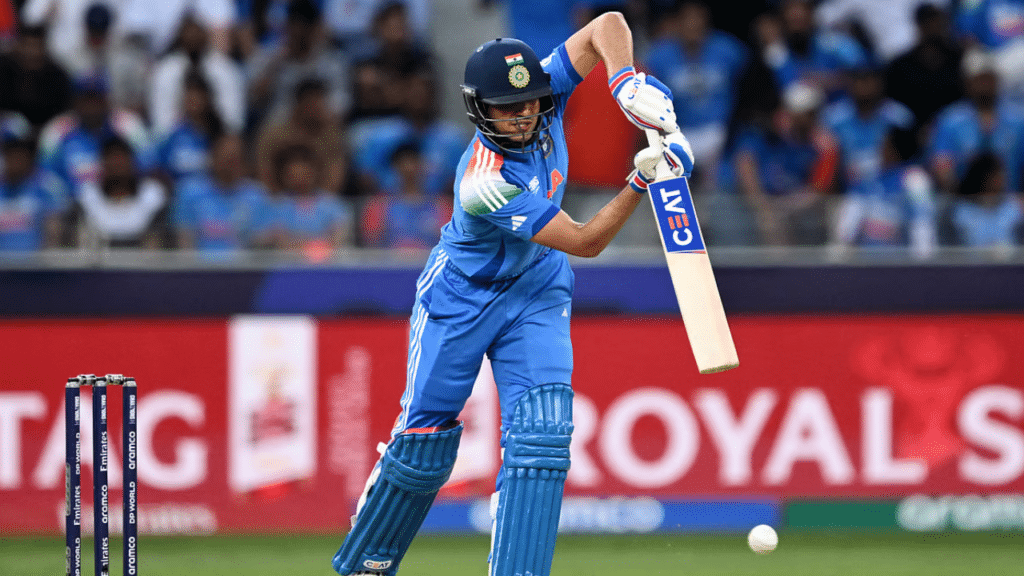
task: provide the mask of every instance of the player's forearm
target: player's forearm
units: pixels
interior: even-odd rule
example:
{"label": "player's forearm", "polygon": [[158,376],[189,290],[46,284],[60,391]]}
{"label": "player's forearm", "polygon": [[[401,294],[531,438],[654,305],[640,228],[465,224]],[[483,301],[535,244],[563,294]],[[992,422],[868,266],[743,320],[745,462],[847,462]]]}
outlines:
{"label": "player's forearm", "polygon": [[600,254],[617,234],[643,197],[628,186],[600,210],[595,216],[585,223],[577,223],[562,210],[531,239],[535,242],[579,257],[594,257]]}
{"label": "player's forearm", "polygon": [[577,225],[580,233],[579,251],[573,255],[584,257],[596,257],[608,246],[624,225],[644,196],[639,194],[630,187],[626,187],[586,223]]}

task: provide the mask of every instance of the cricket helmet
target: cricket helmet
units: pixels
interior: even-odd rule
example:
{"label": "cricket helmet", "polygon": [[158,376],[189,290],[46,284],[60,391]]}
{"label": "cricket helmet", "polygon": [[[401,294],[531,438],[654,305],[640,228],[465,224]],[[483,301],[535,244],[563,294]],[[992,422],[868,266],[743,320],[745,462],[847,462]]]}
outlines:
{"label": "cricket helmet", "polygon": [[[539,145],[541,134],[548,129],[554,108],[549,74],[545,72],[538,57],[527,44],[517,39],[500,38],[479,46],[467,61],[462,89],[467,114],[483,135],[500,148],[512,152],[525,152],[534,150]],[[538,117],[537,126],[520,142],[514,141],[497,131],[493,124],[495,119],[488,117],[489,105],[506,105],[529,101],[534,99],[540,99],[540,110],[537,114],[526,117]]]}

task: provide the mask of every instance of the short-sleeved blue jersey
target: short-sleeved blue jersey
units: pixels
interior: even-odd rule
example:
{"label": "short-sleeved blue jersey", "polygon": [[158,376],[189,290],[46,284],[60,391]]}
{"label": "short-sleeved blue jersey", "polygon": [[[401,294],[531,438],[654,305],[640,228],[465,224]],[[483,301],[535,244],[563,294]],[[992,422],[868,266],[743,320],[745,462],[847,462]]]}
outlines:
{"label": "short-sleeved blue jersey", "polygon": [[208,167],[210,142],[208,138],[188,122],[181,122],[160,141],[156,149],[156,161],[159,167],[165,170],[173,180],[178,181],[184,178],[199,176],[205,173]]}
{"label": "short-sleeved blue jersey", "polygon": [[569,96],[582,79],[573,67],[563,43],[541,62],[544,69],[550,76],[555,109],[538,150],[525,153],[510,153],[502,151],[478,131],[460,160],[454,188],[455,200],[452,220],[443,227],[440,244],[454,266],[471,279],[486,281],[511,277],[521,273],[549,249],[529,240],[559,212],[568,170],[568,155],[562,119]]}
{"label": "short-sleeved blue jersey", "polygon": [[750,154],[757,162],[760,177],[765,193],[774,196],[785,195],[811,183],[814,171],[820,155],[812,143],[788,140],[763,131],[751,130],[738,137],[737,152]]}
{"label": "short-sleeved blue jersey", "polygon": [[258,183],[248,180],[243,180],[230,187],[226,187],[205,176],[185,180],[177,188],[171,218],[175,228],[194,234],[197,250],[230,250],[245,247],[259,234],[266,232],[276,215],[276,207],[267,193]]}
{"label": "short-sleeved blue jersey", "polygon": [[850,99],[844,99],[827,108],[824,115],[824,123],[832,133],[839,144],[848,187],[854,187],[875,180],[881,172],[881,150],[887,131],[893,127],[908,129],[912,127],[914,120],[912,112],[903,105],[893,100],[886,100],[868,116],[862,116],[857,112],[855,104]]}
{"label": "short-sleeved blue jersey", "polygon": [[329,240],[336,228],[351,229],[353,222],[353,211],[347,202],[328,192],[322,191],[311,197],[298,197],[288,194],[284,195],[278,202],[279,210],[277,224],[286,234],[303,242]]}
{"label": "short-sleeved blue jersey", "polygon": [[809,52],[805,55],[798,55],[788,51],[781,60],[769,62],[781,87],[785,88],[799,81],[806,81],[822,74],[833,74],[865,65],[868,61],[866,54],[857,42],[849,36],[835,32],[825,32],[814,35]]}
{"label": "short-sleeved blue jersey", "polygon": [[736,100],[737,81],[747,61],[746,49],[740,41],[727,33],[714,31],[695,56],[687,53],[679,42],[673,39],[661,40],[653,45],[645,61],[646,65],[652,74],[667,84],[673,93],[677,123],[683,128],[701,126],[709,124],[727,125]]}
{"label": "short-sleeved blue jersey", "polygon": [[983,129],[976,108],[968,102],[962,101],[951,105],[941,112],[936,120],[931,143],[930,156],[932,162],[941,157],[953,160],[959,178],[963,176],[972,157],[981,152],[990,151],[998,155],[1004,162],[1010,188],[1015,191],[1021,190],[1024,173],[1024,116],[1016,107],[1001,104],[997,110],[995,127],[988,133]]}
{"label": "short-sleeved blue jersey", "polygon": [[14,184],[0,180],[0,251],[32,251],[42,247],[44,236],[44,223],[46,218],[62,212],[67,206],[67,199],[64,193],[64,188],[53,175],[41,171],[20,183]]}

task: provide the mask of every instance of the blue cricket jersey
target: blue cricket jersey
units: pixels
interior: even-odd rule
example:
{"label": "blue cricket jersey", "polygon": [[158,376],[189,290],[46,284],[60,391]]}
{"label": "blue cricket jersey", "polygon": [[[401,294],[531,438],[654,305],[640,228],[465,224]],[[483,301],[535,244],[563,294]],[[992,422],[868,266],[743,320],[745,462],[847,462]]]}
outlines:
{"label": "blue cricket jersey", "polygon": [[563,44],[558,46],[541,64],[550,77],[555,109],[539,150],[525,153],[506,153],[493,144],[478,131],[459,162],[454,189],[455,199],[452,220],[443,227],[440,245],[456,268],[472,279],[486,282],[517,276],[550,249],[530,241],[560,210],[568,168],[568,155],[562,119],[569,96],[582,79],[573,67]]}
{"label": "blue cricket jersey", "polygon": [[972,0],[961,2],[956,20],[958,31],[962,36],[972,36],[988,48],[999,48],[1024,34],[1024,0]]}
{"label": "blue cricket jersey", "polygon": [[914,120],[912,112],[902,104],[893,100],[886,100],[871,114],[866,117],[859,115],[853,100],[844,99],[826,108],[824,123],[833,134],[839,144],[848,187],[855,187],[874,180],[880,175],[882,170],[881,150],[886,134],[891,127],[907,129],[912,127]]}
{"label": "blue cricket jersey", "polygon": [[952,104],[942,111],[936,119],[931,142],[930,157],[933,163],[941,156],[954,162],[958,177],[963,177],[970,161],[975,155],[984,151],[993,152],[1001,158],[1005,165],[1010,190],[1021,190],[1024,173],[1024,118],[1019,109],[1002,103],[997,109],[995,126],[989,133],[984,130],[975,106],[965,100]]}
{"label": "blue cricket jersey", "polygon": [[673,102],[679,126],[683,128],[701,126],[712,123],[724,125],[728,123],[736,100],[736,86],[747,60],[746,47],[738,40],[725,32],[713,31],[697,55],[689,54],[676,39],[668,39],[655,42],[644,62],[652,74],[666,83],[672,91],[674,98]]}
{"label": "blue cricket jersey", "polygon": [[165,170],[176,183],[184,178],[201,176],[208,170],[210,142],[208,138],[189,122],[182,121],[158,143],[156,150],[156,159],[157,165]]}

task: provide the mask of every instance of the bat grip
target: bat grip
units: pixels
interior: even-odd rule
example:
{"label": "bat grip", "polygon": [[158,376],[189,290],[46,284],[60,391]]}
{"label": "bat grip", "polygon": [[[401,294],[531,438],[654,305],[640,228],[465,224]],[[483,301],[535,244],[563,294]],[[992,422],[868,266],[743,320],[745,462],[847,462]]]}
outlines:
{"label": "bat grip", "polygon": [[657,147],[660,149],[662,145],[660,135],[657,130],[649,129],[645,129],[644,131],[648,141],[648,145],[652,147]]}
{"label": "bat grip", "polygon": [[[671,179],[674,177],[668,164],[663,158],[656,166],[656,172],[655,181],[661,181]],[[649,129],[644,130],[649,146],[658,148],[659,152],[663,150],[663,145],[660,134],[657,130]]]}

